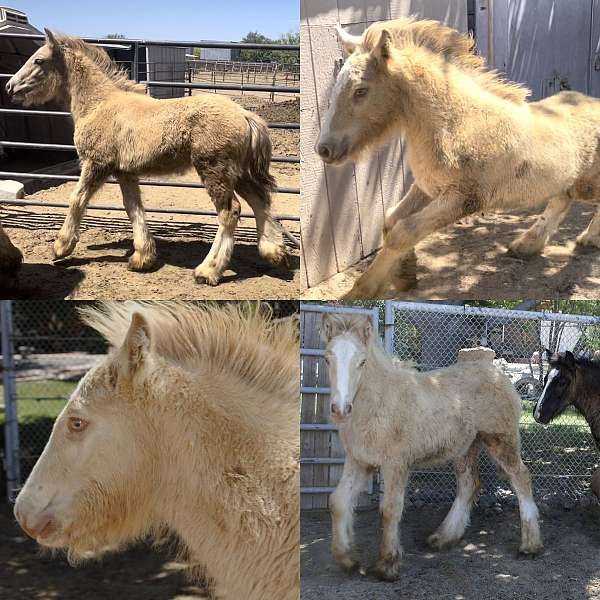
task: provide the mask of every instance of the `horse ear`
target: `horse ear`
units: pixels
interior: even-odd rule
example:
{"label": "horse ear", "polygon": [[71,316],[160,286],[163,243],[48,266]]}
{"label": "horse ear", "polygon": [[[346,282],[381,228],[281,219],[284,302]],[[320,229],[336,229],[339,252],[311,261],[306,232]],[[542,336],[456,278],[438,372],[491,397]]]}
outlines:
{"label": "horse ear", "polygon": [[324,314],[321,320],[320,332],[321,338],[323,342],[328,343],[332,336],[332,324],[328,314]]}
{"label": "horse ear", "polygon": [[383,29],[381,32],[379,39],[372,52],[373,56],[379,60],[386,61],[390,58],[392,45],[392,36],[389,30]]}
{"label": "horse ear", "polygon": [[127,361],[128,372],[132,373],[139,369],[143,364],[150,349],[150,329],[146,320],[140,313],[136,312],[132,315],[130,326],[125,339],[122,349],[123,354],[122,358]]}
{"label": "horse ear", "polygon": [[366,344],[369,342],[372,336],[373,332],[372,322],[370,318],[366,317],[364,322],[359,333],[361,340]]}
{"label": "horse ear", "polygon": [[358,36],[352,35],[347,32],[339,24],[335,26],[339,38],[346,53],[351,54],[353,53],[357,46],[361,44],[362,40],[362,36]]}
{"label": "horse ear", "polygon": [[564,358],[566,363],[571,367],[575,367],[575,358],[573,354],[573,353],[567,350],[564,354]]}
{"label": "horse ear", "polygon": [[46,44],[52,49],[59,46],[59,45],[54,35],[50,29],[44,28],[44,32],[46,37]]}

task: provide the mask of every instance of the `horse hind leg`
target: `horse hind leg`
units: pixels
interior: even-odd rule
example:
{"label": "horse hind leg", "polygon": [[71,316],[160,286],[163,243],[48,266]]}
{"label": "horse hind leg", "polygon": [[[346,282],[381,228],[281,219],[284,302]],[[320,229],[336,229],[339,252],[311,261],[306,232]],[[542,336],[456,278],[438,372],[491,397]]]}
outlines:
{"label": "horse hind leg", "polygon": [[196,167],[217,210],[218,229],[208,254],[202,262],[194,271],[194,275],[197,282],[216,286],[229,265],[234,246],[234,235],[239,219],[241,208],[240,201],[235,197],[233,179],[226,167],[220,166],[209,167]]}
{"label": "horse hind leg", "polygon": [[563,194],[550,200],[543,213],[539,216],[534,225],[509,244],[509,252],[517,257],[526,258],[539,254],[543,249],[551,235],[555,232],[565,217],[571,204],[572,200],[568,195]]}
{"label": "horse hind leg", "polygon": [[577,244],[585,247],[600,248],[600,208],[599,206],[586,230],[577,237]]}
{"label": "horse hind leg", "polygon": [[238,183],[236,190],[249,204],[255,216],[257,235],[257,243],[259,255],[272,264],[277,265],[286,261],[288,254],[283,238],[282,227],[271,215],[271,202],[270,193],[258,183],[246,177]]}
{"label": "horse hind leg", "polygon": [[427,538],[427,543],[432,547],[439,550],[452,544],[461,539],[469,523],[471,508],[479,490],[480,485],[478,459],[481,446],[479,440],[475,440],[471,445],[464,456],[460,457],[455,463],[455,468],[457,484],[457,494],[450,510],[439,528]]}
{"label": "horse hind leg", "polygon": [[520,554],[527,556],[534,556],[544,551],[539,526],[539,513],[533,497],[530,472],[521,459],[518,435],[512,436],[500,434],[481,434],[481,439],[492,457],[505,471],[518,498],[521,523],[521,537]]}

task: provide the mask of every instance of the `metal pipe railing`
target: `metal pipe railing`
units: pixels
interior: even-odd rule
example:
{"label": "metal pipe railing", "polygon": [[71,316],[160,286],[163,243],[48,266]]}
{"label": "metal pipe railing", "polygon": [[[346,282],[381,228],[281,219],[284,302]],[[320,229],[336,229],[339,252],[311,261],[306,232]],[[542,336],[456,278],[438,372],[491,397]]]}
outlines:
{"label": "metal pipe railing", "polygon": [[[38,149],[50,151],[65,151],[76,152],[76,145],[58,144],[52,144],[29,142],[5,141],[0,141],[0,146],[11,148],[21,148]],[[288,163],[300,163],[300,160],[298,156],[282,156],[276,155],[271,158],[271,162]]]}
{"label": "metal pipe railing", "polygon": [[[20,172],[0,171],[0,178],[55,180],[68,181],[79,181],[79,175],[64,175],[37,173]],[[140,179],[138,184],[145,185],[163,187],[180,187],[187,188],[204,189],[205,185],[194,182],[185,182],[158,180],[152,180]],[[273,192],[288,194],[300,194],[300,188],[278,187]],[[108,183],[118,183],[114,178],[110,178],[105,181]]]}
{"label": "metal pipe railing", "polygon": [[[100,38],[82,37],[83,41],[94,44],[108,44],[131,45],[136,44],[150,46],[167,46],[187,48],[191,47],[206,48],[242,49],[251,50],[300,51],[300,45],[296,44],[266,44],[235,42],[182,41],[164,40],[127,39],[109,38]],[[4,37],[17,39],[46,40],[45,35],[41,34],[30,34],[0,33],[0,38]]]}

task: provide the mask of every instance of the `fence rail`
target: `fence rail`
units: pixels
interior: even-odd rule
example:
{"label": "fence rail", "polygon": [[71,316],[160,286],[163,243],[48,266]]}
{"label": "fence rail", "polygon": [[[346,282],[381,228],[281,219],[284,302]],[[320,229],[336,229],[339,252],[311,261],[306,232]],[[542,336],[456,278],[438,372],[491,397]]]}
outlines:
{"label": "fence rail", "polygon": [[[546,426],[535,423],[532,417],[533,407],[541,392],[547,367],[543,359],[543,348],[555,351],[571,350],[576,354],[589,356],[600,350],[600,317],[543,312],[510,310],[392,301],[386,301],[383,323],[383,344],[387,352],[401,360],[410,362],[421,371],[444,367],[456,362],[457,351],[464,347],[483,346],[493,348],[497,355],[496,366],[506,374],[522,398],[523,412],[520,423],[523,459],[531,471],[536,496],[545,501],[576,501],[587,493],[592,472],[597,468],[600,457],[586,420],[572,408]],[[328,422],[329,382],[323,356],[323,345],[319,338],[320,313],[348,311],[342,307],[301,304],[302,318],[301,377],[302,405],[301,414],[302,458],[302,508],[323,508],[327,506],[327,492],[336,486],[341,474],[344,453],[337,434],[337,428]],[[437,468],[413,469],[407,499],[417,502],[439,502],[453,499],[455,480],[452,464]],[[497,477],[495,465],[482,453],[480,468],[483,493],[494,501],[513,496],[506,481]],[[374,494],[361,499],[362,505],[374,505],[383,482],[378,478],[374,483]]]}

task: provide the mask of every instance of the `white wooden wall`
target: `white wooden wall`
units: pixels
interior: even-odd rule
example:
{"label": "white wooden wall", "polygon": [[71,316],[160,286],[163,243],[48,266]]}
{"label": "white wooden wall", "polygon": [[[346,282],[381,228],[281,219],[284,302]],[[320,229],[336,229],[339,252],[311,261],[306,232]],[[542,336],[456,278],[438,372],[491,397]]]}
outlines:
{"label": "white wooden wall", "polygon": [[403,163],[403,146],[399,140],[359,163],[340,167],[325,167],[313,150],[333,82],[335,64],[343,55],[334,27],[338,22],[352,33],[359,34],[372,22],[412,15],[440,20],[462,31],[467,31],[467,0],[301,0],[301,142],[300,146],[302,199],[301,215],[302,265],[303,286],[309,287],[350,266],[380,247],[384,211],[401,197],[411,178]]}

